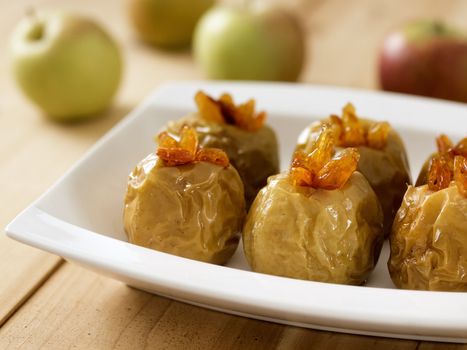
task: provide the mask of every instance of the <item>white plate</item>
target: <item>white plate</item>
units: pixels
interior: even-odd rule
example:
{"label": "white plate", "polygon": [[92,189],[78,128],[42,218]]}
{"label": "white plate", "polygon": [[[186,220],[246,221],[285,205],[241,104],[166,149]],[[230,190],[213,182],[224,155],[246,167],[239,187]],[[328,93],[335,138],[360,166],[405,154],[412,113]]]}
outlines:
{"label": "white plate", "polygon": [[390,121],[404,138],[409,154],[413,175],[417,173],[423,161],[434,149],[434,137],[442,131],[456,139],[467,133],[467,105],[392,94],[327,87],[317,87],[295,84],[278,84],[189,82],[165,85],[152,95],[106,135],[56,184],[7,226],[7,234],[14,239],[56,254],[139,288],[186,302],[249,317],[312,328],[370,335],[430,340],[467,342],[467,293],[428,292],[396,290],[389,278],[386,266],[388,251],[386,247],[366,287],[347,286],[305,281],[260,274],[249,271],[240,246],[235,256],[226,267],[209,264],[182,258],[136,246],[128,243],[122,227],[122,204],[128,174],[139,160],[154,150],[153,135],[169,120],[178,118],[195,108],[193,97],[198,88],[216,96],[222,92],[230,92],[238,102],[254,96],[260,109],[269,111],[269,122],[277,131],[281,147],[282,168],[286,167],[299,131],[313,120],[340,111],[345,102],[352,101],[361,115]]}

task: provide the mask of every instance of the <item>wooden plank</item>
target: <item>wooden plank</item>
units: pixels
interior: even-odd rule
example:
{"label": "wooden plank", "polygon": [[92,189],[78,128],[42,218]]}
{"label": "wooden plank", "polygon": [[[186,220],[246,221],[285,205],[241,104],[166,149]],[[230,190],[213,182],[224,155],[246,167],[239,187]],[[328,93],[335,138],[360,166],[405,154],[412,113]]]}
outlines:
{"label": "wooden plank", "polygon": [[442,343],[430,342],[421,342],[419,348],[418,346],[418,350],[461,350],[467,349],[467,345]]}
{"label": "wooden plank", "polygon": [[[344,346],[349,349],[415,349],[418,343],[413,341],[359,336],[303,329],[229,315],[173,301],[128,287],[121,283],[98,275],[66,262],[0,330],[0,348],[36,348],[59,349],[67,348],[88,349],[138,349],[147,348],[170,349],[265,349],[310,348],[329,349]],[[467,346],[455,346],[453,350],[467,349]]]}
{"label": "wooden plank", "polygon": [[[21,245],[8,240],[4,237],[0,237],[0,256],[2,256],[0,267],[2,283],[0,285],[0,326],[34,293],[55,270],[61,264],[61,260],[57,257],[52,256],[36,249]],[[22,261],[26,256],[28,257],[26,261]]]}

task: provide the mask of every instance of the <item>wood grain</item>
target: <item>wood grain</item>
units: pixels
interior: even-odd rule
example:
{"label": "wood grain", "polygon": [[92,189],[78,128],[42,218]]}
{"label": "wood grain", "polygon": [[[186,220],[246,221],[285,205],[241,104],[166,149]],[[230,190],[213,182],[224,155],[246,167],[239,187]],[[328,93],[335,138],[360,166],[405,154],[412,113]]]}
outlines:
{"label": "wood grain", "polygon": [[334,349],[338,348],[355,349],[393,349],[410,350],[415,349],[436,350],[440,349],[461,350],[467,349],[467,345],[435,343],[361,336],[319,331],[282,325],[229,315],[177,302],[128,287],[118,281],[114,281],[85,270],[66,262],[0,330],[0,349],[33,348],[62,349],[66,348],[89,349],[245,349]]}
{"label": "wood grain", "polygon": [[[332,349],[336,348],[375,349],[416,349],[418,343],[414,341],[359,336],[303,329],[229,315],[173,301],[130,288],[117,281],[110,280],[66,262],[0,330],[0,349],[33,348],[61,349],[65,348],[92,349],[142,349],[147,348],[170,349],[278,349],[301,348]],[[453,345],[452,350],[467,349],[467,345]],[[434,349],[440,349],[440,344],[426,343]]]}
{"label": "wood grain", "polygon": [[[441,344],[347,335],[296,328],[227,315],[175,302],[126,287],[120,283],[63,263],[60,258],[14,242],[0,234],[0,327],[0,348],[150,348],[224,348],[228,349],[251,348],[342,348],[416,349],[467,349],[465,345]],[[61,125],[47,122],[33,106],[20,94],[9,73],[7,52],[8,38],[14,25],[32,3],[27,0],[10,1],[0,0],[0,182],[0,225],[5,225],[22,209],[44,191],[98,139],[151,91],[165,81],[202,78],[202,74],[195,65],[189,52],[170,53],[149,48],[136,40],[125,15],[124,1],[81,1],[38,0],[33,3],[36,8],[65,9],[91,16],[104,24],[121,45],[126,65],[124,79],[114,105],[98,120],[85,124]],[[377,54],[382,37],[391,28],[405,20],[422,16],[446,19],[466,30],[467,1],[459,0],[348,0],[295,0],[293,5],[298,7],[308,33],[308,58],[301,80],[308,83],[350,86],[364,88],[377,88]]]}

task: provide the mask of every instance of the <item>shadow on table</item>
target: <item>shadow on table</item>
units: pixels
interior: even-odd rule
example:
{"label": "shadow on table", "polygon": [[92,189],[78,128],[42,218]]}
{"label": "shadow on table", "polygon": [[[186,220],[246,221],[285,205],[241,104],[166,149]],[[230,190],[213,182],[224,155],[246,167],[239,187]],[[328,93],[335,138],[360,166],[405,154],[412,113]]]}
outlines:
{"label": "shadow on table", "polygon": [[121,105],[114,105],[93,119],[73,122],[69,123],[56,123],[52,122],[56,128],[60,128],[63,132],[67,133],[74,138],[83,138],[93,140],[97,139],[109,130],[129,113],[135,106]]}
{"label": "shadow on table", "polygon": [[[178,349],[281,349],[389,349],[443,349],[447,346],[451,349],[461,349],[462,345],[435,343],[362,336],[321,331],[277,324],[227,314],[175,301],[132,288],[122,286],[114,296],[122,302],[108,301],[109,314],[114,314],[115,318],[111,316],[107,326],[111,328],[124,326],[116,346],[128,348],[148,347]],[[125,321],[121,320],[123,307],[127,315]]]}

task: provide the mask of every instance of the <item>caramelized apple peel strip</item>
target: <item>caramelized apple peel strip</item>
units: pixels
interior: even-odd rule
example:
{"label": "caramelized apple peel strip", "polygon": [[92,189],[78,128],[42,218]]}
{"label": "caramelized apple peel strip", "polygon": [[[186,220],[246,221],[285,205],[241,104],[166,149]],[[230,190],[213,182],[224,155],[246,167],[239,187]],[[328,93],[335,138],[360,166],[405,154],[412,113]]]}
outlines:
{"label": "caramelized apple peel strip", "polygon": [[453,179],[456,184],[459,191],[463,196],[467,197],[467,137],[462,139],[458,144],[454,145],[452,141],[445,135],[443,134],[437,137],[436,141],[438,152],[430,161],[428,173],[428,188],[433,191],[438,191],[448,187]]}
{"label": "caramelized apple peel strip", "polygon": [[184,124],[180,130],[180,138],[178,141],[167,132],[163,132],[158,135],[158,146],[156,153],[160,159],[164,161],[166,166],[176,166],[203,161],[218,165],[225,168],[229,166],[229,158],[223,150],[215,148],[200,148],[196,131],[194,128]]}
{"label": "caramelized apple peel strip", "polygon": [[391,128],[388,122],[375,122],[366,130],[363,126],[358,116],[357,116],[355,107],[350,102],[343,108],[342,117],[335,115],[331,115],[329,119],[329,123],[332,128],[337,139],[337,145],[343,147],[348,147],[367,146],[374,149],[384,149],[387,144],[388,135]]}
{"label": "caramelized apple peel strip", "polygon": [[316,187],[331,190],[341,188],[348,180],[357,167],[358,161],[360,156],[358,150],[354,148],[345,148],[345,149],[336,154],[316,175],[315,180]]}
{"label": "caramelized apple peel strip", "polygon": [[214,122],[234,125],[246,131],[254,132],[262,128],[266,119],[266,112],[255,113],[255,101],[251,99],[242,104],[237,105],[236,106],[230,94],[223,94],[217,101],[200,90],[195,96],[195,100],[200,114],[203,119]]}
{"label": "caramelized apple peel strip", "polygon": [[342,117],[343,131],[341,135],[341,141],[342,145],[348,147],[348,146],[353,147],[362,145],[366,145],[365,133],[364,129],[360,123],[359,118],[357,117],[355,108],[352,104],[348,103],[343,109]]}
{"label": "caramelized apple peel strip", "polygon": [[449,152],[455,156],[458,155],[462,156],[466,158],[467,158],[467,137],[465,137],[456,144]]}
{"label": "caramelized apple peel strip", "polygon": [[454,146],[452,142],[447,135],[443,134],[442,134],[437,137],[436,142],[437,147],[439,155],[444,155],[448,154],[449,150],[453,148]]}
{"label": "caramelized apple peel strip", "polygon": [[429,168],[428,179],[428,188],[433,191],[438,191],[448,187],[451,181],[453,176],[452,171],[447,161],[444,157],[440,156],[436,156],[431,159]]}
{"label": "caramelized apple peel strip", "polygon": [[459,155],[454,157],[454,180],[457,186],[459,193],[465,197],[467,197],[467,158]]}
{"label": "caramelized apple peel strip", "polygon": [[343,187],[357,167],[359,156],[357,149],[353,148],[346,148],[334,154],[334,142],[335,144],[334,132],[331,127],[324,125],[317,139],[309,150],[299,150],[295,152],[290,170],[290,176],[294,185],[299,186],[305,186],[330,190],[338,189]]}

